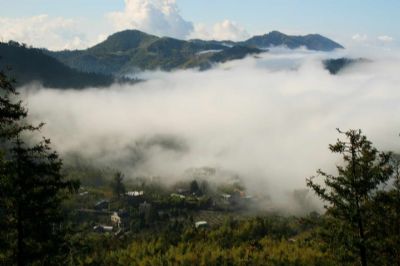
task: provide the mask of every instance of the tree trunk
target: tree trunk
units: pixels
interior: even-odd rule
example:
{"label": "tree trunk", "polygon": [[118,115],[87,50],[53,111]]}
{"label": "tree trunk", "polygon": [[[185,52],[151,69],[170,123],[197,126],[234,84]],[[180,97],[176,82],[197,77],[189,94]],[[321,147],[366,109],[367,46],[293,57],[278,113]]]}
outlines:
{"label": "tree trunk", "polygon": [[357,210],[358,214],[358,220],[359,234],[361,242],[360,245],[359,249],[360,251],[361,265],[363,266],[367,266],[367,253],[365,244],[365,240],[364,229],[362,220],[359,209]]}
{"label": "tree trunk", "polygon": [[17,249],[16,253],[17,259],[17,264],[18,266],[22,266],[24,265],[23,254],[24,254],[23,249],[23,227],[21,219],[21,215],[22,213],[21,208],[19,205],[17,208]]}
{"label": "tree trunk", "polygon": [[[357,218],[358,226],[360,241],[359,248],[361,263],[362,266],[367,266],[367,253],[365,243],[365,238],[363,222],[359,203],[359,197],[358,192],[354,192],[356,193],[355,197],[357,212]],[[351,156],[352,169],[353,181],[354,183],[357,178],[356,167],[356,157],[355,141],[353,137],[350,139],[351,145]],[[355,184],[353,184],[353,187],[355,187]]]}
{"label": "tree trunk", "polygon": [[16,166],[17,170],[17,177],[16,175],[17,183],[17,211],[16,217],[17,223],[17,249],[16,253],[17,259],[17,265],[20,266],[24,266],[25,264],[25,258],[24,235],[23,216],[23,212],[22,193],[23,193],[22,189],[23,185],[22,186],[23,179],[21,178],[22,174],[21,175],[20,158],[21,158],[20,153],[20,143],[19,136],[17,136],[17,142],[16,140],[17,150],[17,162]]}

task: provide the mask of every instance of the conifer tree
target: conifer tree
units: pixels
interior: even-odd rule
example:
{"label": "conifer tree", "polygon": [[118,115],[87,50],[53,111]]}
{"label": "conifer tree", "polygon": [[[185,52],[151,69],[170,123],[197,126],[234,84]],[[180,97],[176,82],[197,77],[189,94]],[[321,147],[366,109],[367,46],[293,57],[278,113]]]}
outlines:
{"label": "conifer tree", "polygon": [[327,202],[327,215],[332,226],[331,230],[335,232],[333,235],[339,236],[343,248],[347,251],[354,249],[358,255],[361,265],[366,266],[368,262],[369,240],[370,236],[366,229],[368,225],[368,205],[376,193],[380,185],[384,184],[391,176],[393,170],[390,162],[391,154],[378,151],[360,130],[350,130],[346,132],[337,131],[346,137],[345,141],[338,139],[336,144],[329,146],[330,150],[343,156],[344,164],[337,166],[338,175],[334,175],[318,170],[318,176],[323,178],[324,185],[319,184],[314,177],[307,179],[307,184],[323,201]]}
{"label": "conifer tree", "polygon": [[119,199],[121,196],[125,194],[125,186],[123,183],[124,176],[121,172],[117,172],[114,176],[114,177],[111,183],[112,190],[115,196]]}
{"label": "conifer tree", "polygon": [[65,180],[60,173],[62,163],[56,152],[52,151],[49,139],[44,138],[39,141],[35,141],[36,136],[43,124],[34,127],[26,121],[27,111],[20,100],[16,100],[17,94],[12,82],[4,73],[0,71],[0,148],[1,152],[0,163],[0,226],[1,230],[0,237],[0,264],[23,265],[54,265],[61,264],[63,243],[62,216],[60,210],[60,205],[67,191],[77,189],[78,182]]}

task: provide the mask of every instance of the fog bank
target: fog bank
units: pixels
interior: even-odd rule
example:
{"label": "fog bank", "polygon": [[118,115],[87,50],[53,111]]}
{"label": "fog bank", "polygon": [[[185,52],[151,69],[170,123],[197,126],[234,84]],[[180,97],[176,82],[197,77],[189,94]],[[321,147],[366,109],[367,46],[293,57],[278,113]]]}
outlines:
{"label": "fog bank", "polygon": [[[269,194],[277,203],[286,196],[288,191],[305,187],[305,178],[313,175],[318,168],[333,172],[339,159],[328,152],[328,144],[335,142],[338,136],[335,129],[361,128],[379,149],[400,151],[400,86],[400,60],[394,52],[387,56],[371,55],[372,63],[354,65],[335,77],[322,67],[321,60],[328,55],[303,51],[289,52],[273,51],[258,58],[249,58],[224,64],[205,72],[191,70],[168,73],[160,72],[142,73],[141,77],[148,80],[133,86],[115,85],[106,89],[69,90],[65,91],[27,87],[23,93],[32,118],[47,123],[41,133],[51,138],[57,150],[62,154],[77,153],[102,165],[121,169],[128,176],[159,176],[164,180],[172,181],[180,179],[188,168],[208,166],[236,173],[243,179],[252,192]],[[342,54],[329,54],[336,57]]]}

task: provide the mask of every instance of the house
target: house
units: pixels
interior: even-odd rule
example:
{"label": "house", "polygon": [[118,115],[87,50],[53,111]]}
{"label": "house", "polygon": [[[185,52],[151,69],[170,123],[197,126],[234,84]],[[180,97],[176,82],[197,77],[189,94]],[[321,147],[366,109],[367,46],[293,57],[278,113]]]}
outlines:
{"label": "house", "polygon": [[225,194],[221,194],[221,197],[226,204],[229,204],[230,202],[230,200],[232,196],[229,194],[223,193]]}
{"label": "house", "polygon": [[199,229],[200,228],[208,228],[208,222],[204,221],[199,221],[195,222],[195,228]]}
{"label": "house", "polygon": [[144,195],[144,191],[129,191],[125,193],[125,194],[127,198],[129,203],[134,205],[138,205],[139,203],[143,201]]}
{"label": "house", "polygon": [[111,220],[112,224],[117,226],[119,229],[121,225],[121,218],[117,212],[114,212],[111,216]]}
{"label": "house", "polygon": [[230,205],[231,207],[238,208],[244,208],[253,202],[253,197],[249,195],[246,195],[245,192],[237,190],[230,194],[221,194],[222,202],[226,205]]}
{"label": "house", "polygon": [[186,199],[185,198],[187,197],[181,194],[176,193],[172,193],[170,196],[174,198]]}
{"label": "house", "polygon": [[226,200],[228,200],[232,197],[231,196],[230,194],[223,193],[225,194],[221,194],[221,197]]}
{"label": "house", "polygon": [[184,195],[190,195],[190,191],[188,189],[184,188],[177,188],[176,190],[177,194]]}
{"label": "house", "polygon": [[88,195],[90,193],[88,191],[84,191],[84,192],[79,193],[79,196],[82,196],[80,197]]}
{"label": "house", "polygon": [[127,193],[126,191],[126,195],[130,197],[139,197],[144,195],[144,191],[128,191]]}
{"label": "house", "polygon": [[93,230],[98,233],[112,232],[113,231],[113,227],[111,226],[99,225],[97,225],[93,227]]}

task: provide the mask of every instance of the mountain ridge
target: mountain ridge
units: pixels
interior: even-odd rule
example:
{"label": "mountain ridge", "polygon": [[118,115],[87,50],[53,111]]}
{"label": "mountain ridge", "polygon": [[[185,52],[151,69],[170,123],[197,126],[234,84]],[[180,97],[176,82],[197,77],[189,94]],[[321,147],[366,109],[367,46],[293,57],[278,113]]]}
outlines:
{"label": "mountain ridge", "polygon": [[[161,70],[168,71],[180,69],[197,68],[201,70],[206,70],[211,68],[216,64],[222,63],[233,60],[242,59],[248,56],[254,56],[267,51],[270,47],[283,45],[291,49],[302,47],[319,51],[327,51],[344,47],[318,34],[312,34],[304,36],[291,36],[275,31],[264,35],[256,36],[242,42],[207,40],[196,39],[192,40],[181,40],[168,37],[159,37],[136,30],[127,30],[112,34],[106,40],[84,50],[67,50],[55,52],[44,49],[33,48],[16,42],[0,43],[0,69],[12,68],[11,74],[16,78],[19,86],[39,80],[45,87],[64,88],[105,87],[115,82],[136,82],[125,78],[124,75],[146,70]],[[341,62],[327,62],[326,69],[341,68]]]}
{"label": "mountain ridge", "polygon": [[344,49],[344,47],[338,43],[319,34],[297,35],[287,35],[282,33],[278,31],[272,31],[268,33],[263,35],[254,36],[244,42],[245,44],[249,45],[253,45],[259,48],[268,48],[272,46],[285,46],[290,49],[296,49],[301,47],[305,47],[309,50],[320,51],[332,51],[336,49]]}
{"label": "mountain ridge", "polygon": [[[303,36],[290,36],[277,31],[273,31],[267,34],[253,37],[245,41],[241,42],[193,39],[194,40],[181,40],[169,37],[159,37],[136,30],[125,30],[111,35],[104,41],[94,46],[84,50],[52,52],[48,50],[48,54],[65,64],[81,71],[117,75],[122,75],[129,72],[160,69],[168,71],[176,69],[195,68],[206,69],[211,68],[213,64],[243,58],[249,55],[258,54],[273,46],[285,46],[291,49],[305,47],[310,50],[323,51],[330,51],[344,48],[341,45],[319,34],[311,34]],[[235,47],[242,47],[233,49]]]}
{"label": "mountain ridge", "polygon": [[34,82],[39,82],[45,87],[64,89],[70,88],[77,89],[82,89],[88,87],[107,87],[116,82],[128,82],[128,79],[118,79],[110,75],[105,75],[97,73],[87,73],[68,67],[54,58],[46,54],[43,49],[33,48],[27,46],[13,41],[6,43],[0,43],[0,70],[4,71],[16,81],[16,86],[22,86]]}

